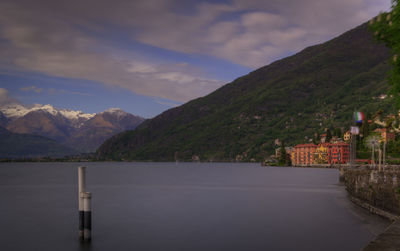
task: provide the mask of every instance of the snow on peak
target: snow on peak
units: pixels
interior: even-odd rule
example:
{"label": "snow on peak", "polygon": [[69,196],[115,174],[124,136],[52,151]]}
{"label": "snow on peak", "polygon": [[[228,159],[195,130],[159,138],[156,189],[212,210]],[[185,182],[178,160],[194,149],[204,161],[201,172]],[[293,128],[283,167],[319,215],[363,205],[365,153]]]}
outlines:
{"label": "snow on peak", "polygon": [[[94,117],[97,113],[84,113],[78,110],[77,111],[73,110],[65,109],[58,109],[49,104],[45,105],[35,104],[30,106],[26,106],[19,104],[9,104],[4,106],[0,106],[0,110],[7,118],[12,119],[16,119],[24,116],[30,112],[37,111],[43,111],[48,113],[54,116],[62,116],[69,120],[72,125],[79,128],[82,124],[84,122]],[[119,120],[130,114],[119,108],[110,108],[99,114],[107,113],[116,116]]]}
{"label": "snow on peak", "polygon": [[129,115],[130,115],[130,114],[126,112],[119,108],[110,108],[101,113],[102,114],[106,113],[116,116],[117,119],[119,120]]}
{"label": "snow on peak", "polygon": [[91,114],[87,113],[83,113],[83,112],[78,110],[78,111],[71,110],[67,109],[62,109],[58,112],[68,119],[72,120],[76,120],[83,119],[87,120],[95,116],[97,114],[93,113]]}
{"label": "snow on peak", "polygon": [[39,105],[35,105],[32,109],[31,107],[30,111],[45,111],[49,113],[54,116],[56,116],[58,114],[58,110],[53,107],[52,105],[48,104],[46,105],[41,106]]}
{"label": "snow on peak", "polygon": [[128,113],[119,108],[110,108],[106,110],[102,113],[107,113],[116,114],[120,116],[123,115],[127,115]]}
{"label": "snow on peak", "polygon": [[46,105],[42,105],[36,104],[31,107],[24,106],[20,104],[9,104],[0,108],[0,110],[6,117],[11,118],[16,118],[24,116],[30,112],[35,111],[45,111],[53,115],[57,115],[58,113],[57,109],[56,109],[52,106],[48,104]]}
{"label": "snow on peak", "polygon": [[13,119],[25,116],[27,113],[35,111],[44,111],[49,113],[54,116],[61,115],[65,117],[69,120],[74,121],[81,119],[87,120],[96,115],[94,114],[86,114],[81,111],[76,111],[65,109],[57,109],[53,107],[53,106],[49,104],[45,105],[35,104],[30,107],[24,106],[20,104],[10,104],[0,108],[0,111],[7,117]]}
{"label": "snow on peak", "polygon": [[29,109],[22,105],[18,104],[11,104],[4,106],[0,107],[0,111],[8,118],[16,118],[21,117],[25,115],[29,112]]}

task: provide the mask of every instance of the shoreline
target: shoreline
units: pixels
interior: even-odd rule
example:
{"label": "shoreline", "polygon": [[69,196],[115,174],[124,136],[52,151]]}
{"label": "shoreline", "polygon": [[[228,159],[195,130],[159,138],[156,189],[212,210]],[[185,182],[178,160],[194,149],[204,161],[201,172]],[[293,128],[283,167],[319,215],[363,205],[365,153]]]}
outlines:
{"label": "shoreline", "polygon": [[348,197],[352,203],[353,203],[360,207],[365,209],[371,213],[375,215],[377,215],[387,219],[393,222],[398,221],[400,220],[400,216],[381,209],[373,206],[368,203],[361,200],[349,194],[348,193]]}
{"label": "shoreline", "polygon": [[[365,246],[362,250],[367,251],[379,251],[400,250],[400,215],[388,211],[388,210],[380,208],[371,204],[367,200],[358,198],[350,193],[351,189],[355,188],[350,186],[350,191],[349,189],[349,185],[346,181],[346,188],[348,196],[347,196],[350,201],[357,206],[366,210],[371,214],[376,215],[391,221],[391,223],[383,232],[379,234]],[[356,185],[356,190],[363,189],[359,187],[358,181]]]}
{"label": "shoreline", "polygon": [[368,203],[361,200],[349,194],[348,195],[349,200],[357,206],[366,210],[371,214],[379,216],[389,220],[392,222],[383,232],[379,234],[365,246],[362,250],[365,251],[387,251],[400,250],[400,216],[391,213],[381,209],[373,206]]}

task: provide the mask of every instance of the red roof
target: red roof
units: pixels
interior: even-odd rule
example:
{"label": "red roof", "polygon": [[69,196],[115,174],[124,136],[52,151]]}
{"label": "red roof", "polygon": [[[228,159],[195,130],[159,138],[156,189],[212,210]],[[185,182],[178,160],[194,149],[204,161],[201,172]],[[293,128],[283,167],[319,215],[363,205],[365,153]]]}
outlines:
{"label": "red roof", "polygon": [[310,143],[306,144],[299,144],[295,146],[295,148],[306,147],[318,147],[314,144]]}
{"label": "red roof", "polygon": [[349,144],[344,142],[339,142],[335,143],[322,143],[318,144],[318,146],[314,144],[310,143],[304,144],[299,144],[293,147],[296,147],[294,148],[309,147],[316,147],[320,146],[320,145],[329,147],[342,146],[349,146]]}

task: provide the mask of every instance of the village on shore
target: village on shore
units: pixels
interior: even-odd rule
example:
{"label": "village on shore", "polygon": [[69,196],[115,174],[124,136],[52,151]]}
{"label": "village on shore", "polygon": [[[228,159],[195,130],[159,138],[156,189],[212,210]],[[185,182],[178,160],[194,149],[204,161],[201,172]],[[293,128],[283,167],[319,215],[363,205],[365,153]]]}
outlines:
{"label": "village on shore", "polygon": [[[266,165],[296,166],[300,167],[335,167],[343,165],[350,165],[350,163],[359,165],[366,164],[373,165],[398,164],[400,159],[395,152],[399,152],[400,148],[400,111],[398,116],[391,114],[387,115],[383,120],[381,119],[382,111],[375,114],[372,119],[366,119],[362,112],[358,112],[354,114],[354,126],[345,131],[341,128],[337,128],[333,129],[325,128],[324,133],[320,135],[316,132],[314,137],[303,143],[292,146],[285,146],[283,142],[279,139],[275,140],[276,149],[273,156],[261,164]],[[390,156],[387,155],[390,151]]]}

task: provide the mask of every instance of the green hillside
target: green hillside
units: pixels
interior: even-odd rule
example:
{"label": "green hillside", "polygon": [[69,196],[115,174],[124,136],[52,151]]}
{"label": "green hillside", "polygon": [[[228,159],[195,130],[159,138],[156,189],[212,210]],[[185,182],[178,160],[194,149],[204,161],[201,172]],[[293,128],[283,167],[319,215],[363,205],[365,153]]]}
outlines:
{"label": "green hillside", "polygon": [[0,159],[5,158],[20,158],[43,157],[62,157],[67,155],[76,154],[76,152],[68,148],[53,140],[40,136],[36,135],[24,134],[20,134],[12,133],[5,129],[0,126]]}
{"label": "green hillside", "polygon": [[387,61],[390,55],[390,50],[376,42],[364,24],[326,43],[307,48],[295,55],[275,62],[239,78],[206,96],[189,102],[179,107],[169,110],[154,118],[143,123],[138,129],[119,134],[106,141],[98,150],[98,158],[103,159],[117,159],[171,161],[175,156],[180,160],[191,160],[193,155],[197,155],[203,161],[230,161],[241,155],[244,161],[254,159],[258,161],[270,155],[274,148],[274,140],[278,138],[285,141],[286,145],[305,142],[317,132],[322,133],[326,127],[348,127],[351,122],[352,113],[355,109],[367,112],[374,112],[381,109],[387,112],[394,111],[394,106],[390,97],[382,100],[376,97],[387,92],[389,87],[384,80],[390,67]]}

